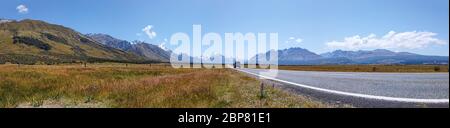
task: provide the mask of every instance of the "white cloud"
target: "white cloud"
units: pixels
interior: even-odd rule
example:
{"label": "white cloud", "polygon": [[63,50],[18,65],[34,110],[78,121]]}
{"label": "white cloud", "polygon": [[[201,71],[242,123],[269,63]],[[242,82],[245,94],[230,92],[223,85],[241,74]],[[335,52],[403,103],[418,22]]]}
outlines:
{"label": "white cloud", "polygon": [[303,39],[294,37],[289,37],[289,39],[285,42],[288,43],[298,43],[296,44],[303,42]]}
{"label": "white cloud", "polygon": [[162,42],[157,46],[160,48],[166,51],[170,50],[166,47],[166,45],[168,41],[168,39],[166,38],[162,41],[164,42]]}
{"label": "white cloud", "polygon": [[296,47],[301,47],[301,45],[303,41],[303,39],[301,38],[293,37],[289,37],[288,39],[283,42],[285,43],[281,43],[280,47],[281,49],[285,48]]}
{"label": "white cloud", "polygon": [[375,34],[371,34],[365,37],[361,37],[358,35],[350,37],[346,37],[343,41],[335,41],[327,42],[326,44],[328,48],[339,49],[343,49],[354,50],[372,48],[384,48],[382,49],[399,48],[414,49],[427,47],[427,46],[436,44],[440,45],[448,43],[447,42],[436,38],[437,33],[429,32],[416,32],[418,31],[396,33],[392,30],[385,35],[381,37],[377,37]]}
{"label": "white cloud", "polygon": [[167,51],[168,50],[166,46],[166,42],[163,42],[159,44],[159,48],[160,48]]}
{"label": "white cloud", "polygon": [[143,33],[144,31],[146,35],[147,33],[147,35],[150,39],[154,39],[152,38],[156,37],[156,32],[153,31],[153,26],[151,25],[146,26],[143,30],[142,28]]}
{"label": "white cloud", "polygon": [[20,4],[22,5],[18,5],[16,8],[19,13],[24,14],[28,13],[29,9],[24,5]]}

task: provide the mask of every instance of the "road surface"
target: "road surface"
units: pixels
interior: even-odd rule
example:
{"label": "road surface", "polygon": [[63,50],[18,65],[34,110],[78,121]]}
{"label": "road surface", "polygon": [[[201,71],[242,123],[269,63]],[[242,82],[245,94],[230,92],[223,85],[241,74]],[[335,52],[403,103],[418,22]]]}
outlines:
{"label": "road surface", "polygon": [[[305,71],[298,71],[278,70],[278,75],[275,77],[261,76],[284,84],[296,86],[312,94],[317,93],[322,97],[328,97],[328,99],[335,99],[347,101],[349,103],[364,107],[408,107],[420,104],[427,104],[438,105],[438,107],[448,107],[449,97],[449,73],[373,73],[351,72],[327,72]],[[237,70],[253,75],[259,75],[258,72],[267,71],[263,69],[250,69],[244,68]]]}

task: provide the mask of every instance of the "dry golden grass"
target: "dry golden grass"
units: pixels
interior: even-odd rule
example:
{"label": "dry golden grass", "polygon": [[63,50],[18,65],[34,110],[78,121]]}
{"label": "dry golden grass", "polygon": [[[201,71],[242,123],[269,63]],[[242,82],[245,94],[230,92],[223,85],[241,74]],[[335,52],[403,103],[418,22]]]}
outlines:
{"label": "dry golden grass", "polygon": [[161,65],[107,64],[94,64],[85,68],[81,65],[56,65],[52,66],[42,65],[36,65],[32,66],[28,65],[19,67],[16,65],[0,65],[0,107],[121,107],[126,107],[137,108],[146,107],[169,108],[178,108],[193,107],[197,108],[212,107],[283,107],[337,107],[322,102],[311,100],[310,98],[289,93],[277,88],[267,87],[265,90],[265,98],[260,99],[259,81],[230,69],[174,69]]}
{"label": "dry golden grass", "polygon": [[290,70],[309,71],[326,71],[347,72],[448,72],[448,65],[319,65],[315,66],[279,66],[278,68],[282,70]]}

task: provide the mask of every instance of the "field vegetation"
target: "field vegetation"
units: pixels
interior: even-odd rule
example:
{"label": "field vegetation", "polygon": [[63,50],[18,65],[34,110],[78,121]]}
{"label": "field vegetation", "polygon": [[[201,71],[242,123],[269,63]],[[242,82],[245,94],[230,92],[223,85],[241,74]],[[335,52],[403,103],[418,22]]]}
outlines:
{"label": "field vegetation", "polygon": [[166,65],[160,64],[135,64],[103,63],[101,64],[89,64],[85,67],[81,64],[43,65],[26,65],[8,64],[0,65],[0,107],[14,108],[15,107],[93,107],[142,108],[148,107],[165,108],[199,108],[210,107],[214,108],[245,107],[243,108],[265,107],[298,108],[339,107],[304,96],[299,95],[274,87],[265,87],[263,92],[264,96],[261,96],[260,89],[260,81],[231,69],[174,69]]}

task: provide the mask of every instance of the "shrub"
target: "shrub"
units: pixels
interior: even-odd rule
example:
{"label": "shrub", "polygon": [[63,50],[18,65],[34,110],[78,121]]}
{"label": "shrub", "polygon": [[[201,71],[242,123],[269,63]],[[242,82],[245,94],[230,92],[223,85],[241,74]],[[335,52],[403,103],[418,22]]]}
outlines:
{"label": "shrub", "polygon": [[435,66],[434,69],[435,72],[437,72],[441,70],[439,66]]}
{"label": "shrub", "polygon": [[36,47],[40,49],[46,50],[47,51],[51,49],[52,47],[48,44],[41,41],[37,39],[29,37],[25,37],[15,36],[13,38],[13,43],[21,43],[32,46]]}
{"label": "shrub", "polygon": [[58,37],[48,33],[42,33],[43,36],[50,40],[55,42],[67,44],[67,41],[63,38]]}

